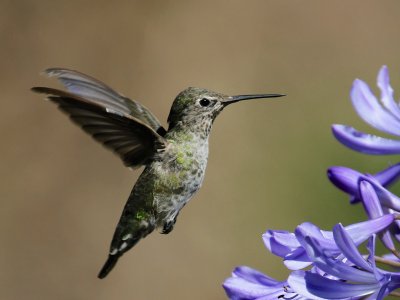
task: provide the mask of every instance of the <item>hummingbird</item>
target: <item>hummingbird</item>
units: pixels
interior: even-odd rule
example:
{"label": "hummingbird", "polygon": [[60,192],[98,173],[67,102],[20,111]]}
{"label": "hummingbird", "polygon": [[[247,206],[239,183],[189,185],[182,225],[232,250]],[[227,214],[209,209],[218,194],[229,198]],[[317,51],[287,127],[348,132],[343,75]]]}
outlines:
{"label": "hummingbird", "polygon": [[139,102],[130,99],[115,91],[102,82],[80,72],[62,68],[51,68],[44,71],[47,76],[57,78],[67,91],[46,87],[33,87],[32,91],[46,95],[47,99],[55,103],[61,111],[69,115],[70,119],[96,140],[119,156],[127,167],[134,168],[145,166],[129,196],[113,236],[107,260],[98,275],[101,279],[106,277],[116,264],[120,257],[157,228],[162,234],[169,234],[173,229],[180,211],[199,189],[202,184],[208,159],[209,148],[208,141],[213,122],[221,111],[230,104],[252,99],[281,97],[283,94],[262,94],[229,96],[203,88],[189,87],[178,94],[173,102],[168,118],[168,131],[164,128],[152,112]]}

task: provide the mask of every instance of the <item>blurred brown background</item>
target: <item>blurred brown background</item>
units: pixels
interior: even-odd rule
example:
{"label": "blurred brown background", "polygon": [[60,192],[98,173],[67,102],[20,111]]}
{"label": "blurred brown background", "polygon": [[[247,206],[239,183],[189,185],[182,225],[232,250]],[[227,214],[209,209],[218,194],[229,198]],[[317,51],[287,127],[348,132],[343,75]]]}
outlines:
{"label": "blurred brown background", "polygon": [[[346,165],[368,172],[375,172],[396,161],[397,157],[370,157],[352,152],[335,141],[330,132],[330,123],[344,123],[370,130],[357,117],[350,104],[348,93],[354,77],[364,78],[374,89],[378,70],[383,63],[389,65],[395,90],[400,88],[400,1],[235,1],[166,1],[2,1],[0,5],[0,76],[1,104],[0,232],[0,299],[226,299],[221,284],[235,266],[245,264],[259,269],[279,279],[284,279],[287,274],[279,259],[269,254],[262,244],[261,235],[268,228],[293,230],[296,225],[307,220],[328,228],[340,221],[346,224],[364,219],[361,207],[350,207],[344,194],[333,188],[326,178],[325,169],[332,165]],[[165,123],[173,97],[186,86],[199,86],[230,94],[272,92],[289,94],[280,100],[243,103],[230,107],[216,121],[211,137],[209,165],[203,188],[184,209],[173,232],[167,236],[154,233],[124,256],[108,278],[101,280],[95,278],[106,257],[110,241],[125,201],[139,173],[125,169],[118,159],[83,133],[52,105],[28,90],[35,85],[59,86],[56,82],[38,75],[43,69],[55,66],[73,68],[97,77],[124,94],[144,103]]]}

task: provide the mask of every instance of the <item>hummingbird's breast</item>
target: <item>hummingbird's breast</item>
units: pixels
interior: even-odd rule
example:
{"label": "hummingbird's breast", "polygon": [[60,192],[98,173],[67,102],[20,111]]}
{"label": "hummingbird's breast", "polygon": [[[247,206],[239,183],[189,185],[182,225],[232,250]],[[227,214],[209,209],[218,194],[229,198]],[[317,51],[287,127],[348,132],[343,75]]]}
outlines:
{"label": "hummingbird's breast", "polygon": [[160,226],[165,222],[173,220],[182,208],[200,188],[203,181],[208,158],[208,137],[199,136],[192,133],[185,133],[179,132],[165,136],[169,143],[161,159],[152,163],[147,171],[152,173],[153,181],[153,204],[158,216]]}

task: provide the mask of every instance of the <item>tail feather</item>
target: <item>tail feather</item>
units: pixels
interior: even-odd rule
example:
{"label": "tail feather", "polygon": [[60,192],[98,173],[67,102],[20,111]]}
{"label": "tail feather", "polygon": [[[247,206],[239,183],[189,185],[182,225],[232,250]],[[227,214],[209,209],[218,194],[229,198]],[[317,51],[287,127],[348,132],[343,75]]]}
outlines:
{"label": "tail feather", "polygon": [[125,214],[127,209],[125,206],[123,214],[115,232],[111,245],[109,255],[107,260],[98,275],[98,278],[102,279],[106,277],[111,271],[115,266],[118,260],[123,254],[129,250],[138,243],[138,241],[146,236],[154,230],[155,226],[155,220],[153,219],[146,221],[141,221],[140,223],[136,224],[137,228],[129,228],[130,223]]}
{"label": "tail feather", "polygon": [[133,238],[123,241],[122,239],[122,247],[120,246],[118,251],[116,248],[111,248],[110,253],[115,253],[113,254],[109,254],[108,258],[98,275],[98,278],[102,279],[106,277],[111,271],[115,266],[120,257],[127,251],[133,247],[141,238],[139,238],[141,237],[133,239]]}
{"label": "tail feather", "polygon": [[115,254],[117,255],[109,255],[107,260],[101,270],[98,275],[98,278],[102,279],[105,278],[114,267],[116,264],[120,256],[121,255]]}

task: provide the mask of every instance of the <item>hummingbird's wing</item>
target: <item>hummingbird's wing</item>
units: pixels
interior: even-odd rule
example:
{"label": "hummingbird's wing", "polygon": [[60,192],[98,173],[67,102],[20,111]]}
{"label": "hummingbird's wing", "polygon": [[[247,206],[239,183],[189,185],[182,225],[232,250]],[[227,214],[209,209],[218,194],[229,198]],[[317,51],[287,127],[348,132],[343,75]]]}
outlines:
{"label": "hummingbird's wing", "polygon": [[166,140],[159,134],[147,123],[124,112],[115,105],[111,105],[107,104],[64,91],[45,87],[35,87],[31,89],[38,93],[46,94],[48,99],[56,103],[63,112],[67,113],[74,122],[100,142],[120,156],[126,166],[133,167],[137,167],[142,165],[153,159],[157,154],[161,153],[167,144]]}
{"label": "hummingbird's wing", "polygon": [[65,87],[71,93],[86,99],[89,99],[104,106],[123,113],[130,115],[146,124],[161,135],[164,136],[166,131],[162,126],[159,121],[150,110],[138,102],[130,99],[120,94],[102,82],[85,74],[72,70],[60,68],[50,68],[44,71],[50,77],[56,77]]}

